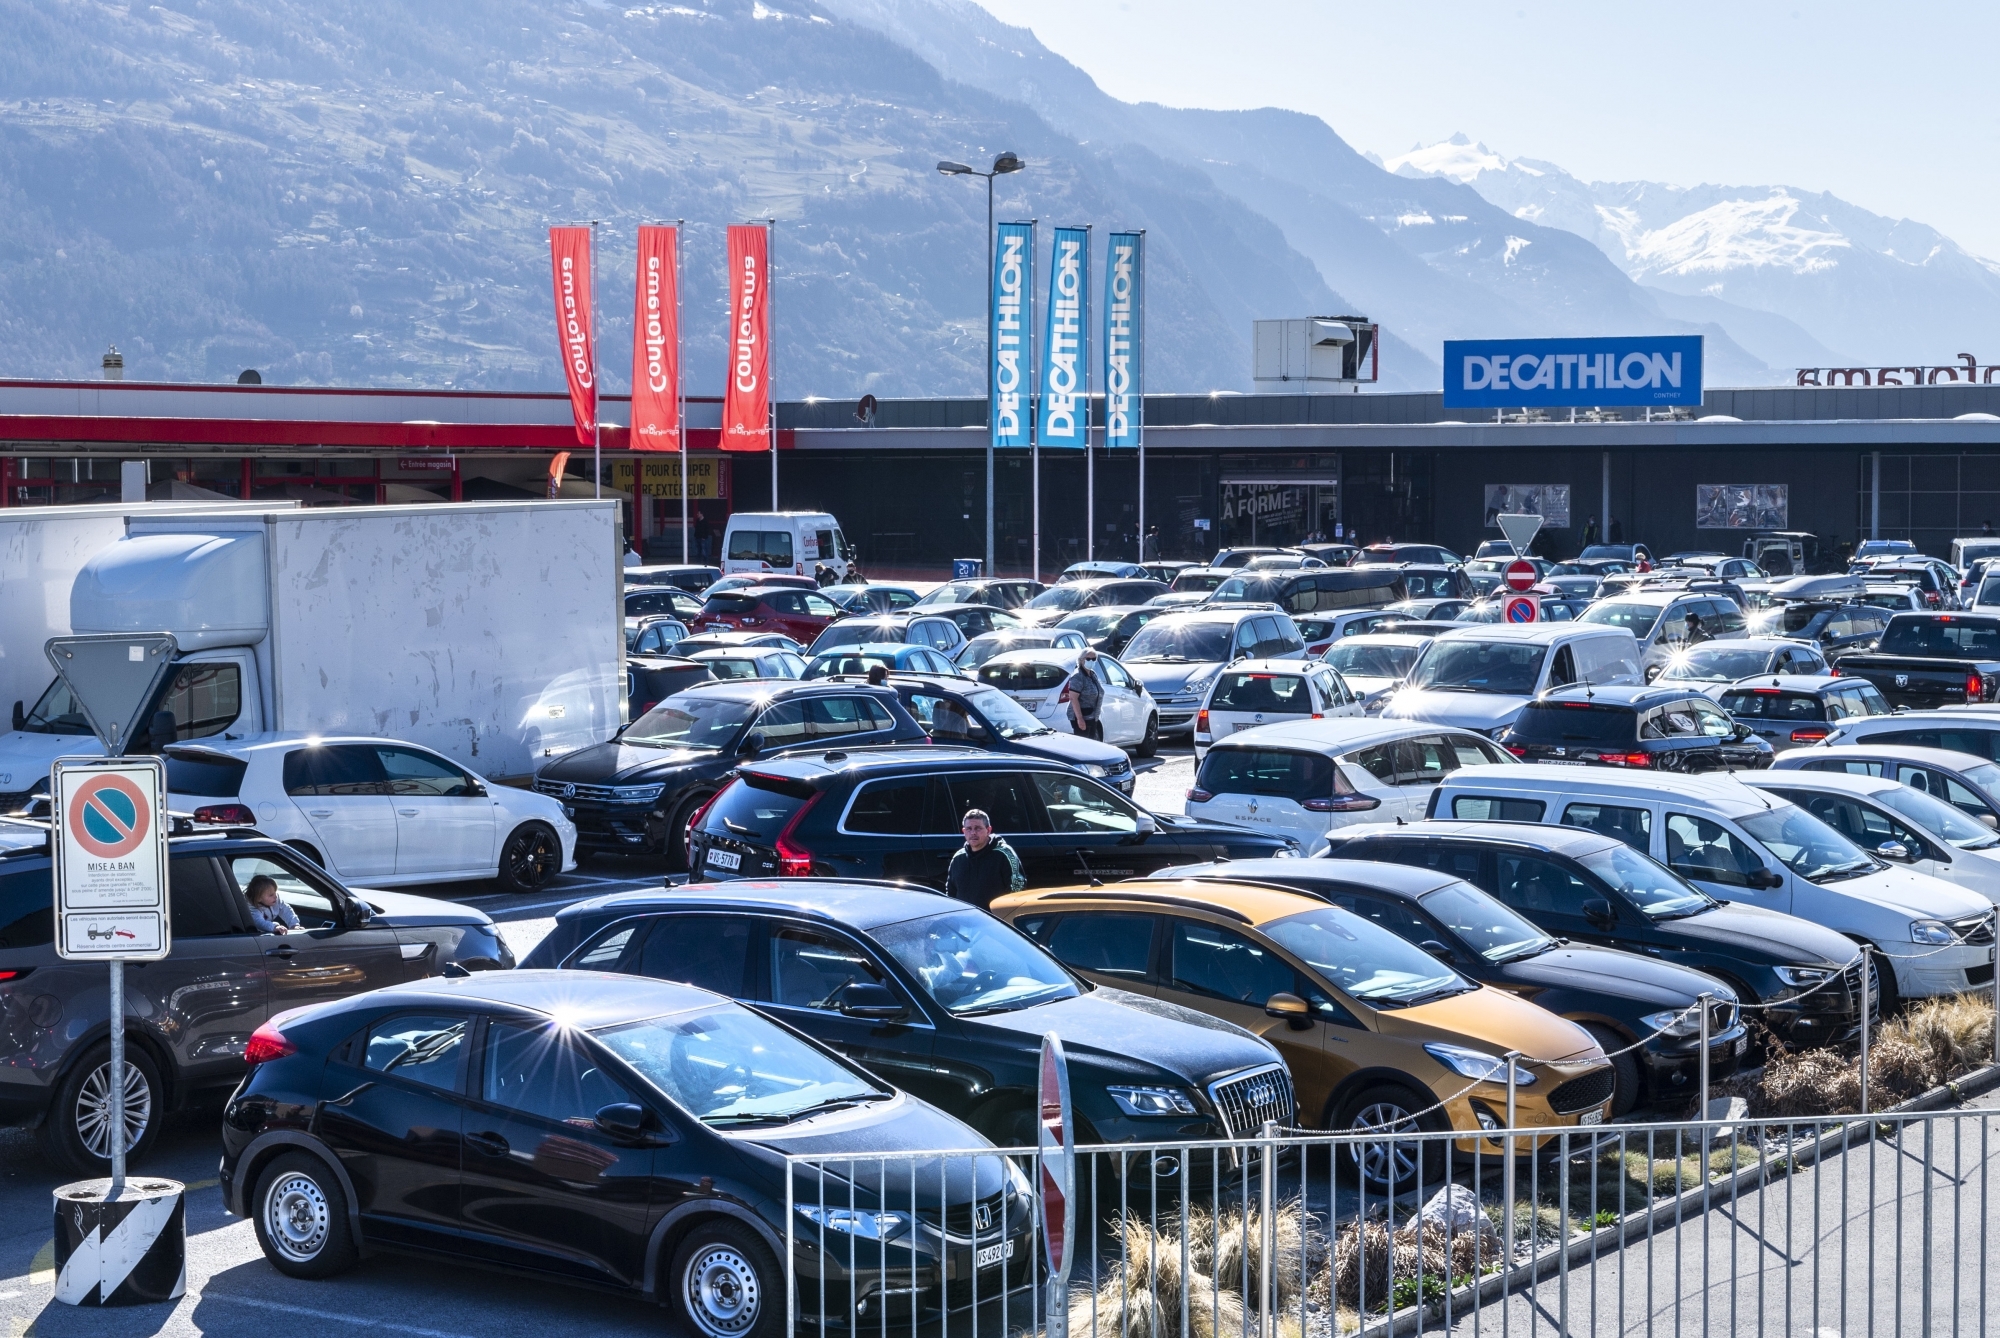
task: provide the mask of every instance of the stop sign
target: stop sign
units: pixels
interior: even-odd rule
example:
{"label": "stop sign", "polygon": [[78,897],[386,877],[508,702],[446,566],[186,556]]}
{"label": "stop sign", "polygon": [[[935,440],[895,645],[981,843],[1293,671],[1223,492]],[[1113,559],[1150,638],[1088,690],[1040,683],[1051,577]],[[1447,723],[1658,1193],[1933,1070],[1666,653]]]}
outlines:
{"label": "stop sign", "polygon": [[1505,570],[1505,582],[1510,590],[1525,591],[1535,584],[1537,577],[1537,569],[1533,563],[1524,558],[1516,558]]}

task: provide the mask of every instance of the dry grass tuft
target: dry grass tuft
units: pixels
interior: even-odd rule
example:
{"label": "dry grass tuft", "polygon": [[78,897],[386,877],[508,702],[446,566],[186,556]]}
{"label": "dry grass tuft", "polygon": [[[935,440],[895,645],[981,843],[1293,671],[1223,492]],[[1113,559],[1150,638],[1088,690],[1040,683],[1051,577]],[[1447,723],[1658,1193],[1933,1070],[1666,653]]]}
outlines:
{"label": "dry grass tuft", "polygon": [[[1182,1272],[1182,1239],[1164,1223],[1159,1231],[1138,1219],[1127,1220],[1123,1226],[1125,1260],[1094,1290],[1076,1291],[1070,1300],[1070,1325],[1073,1333],[1090,1333],[1094,1306],[1096,1331],[1140,1338],[1180,1338],[1184,1310],[1190,1338],[1231,1338],[1251,1323],[1263,1271],[1264,1231],[1261,1214],[1230,1211],[1218,1216],[1195,1209],[1188,1217],[1186,1273]],[[1297,1328],[1296,1312],[1303,1280],[1311,1291],[1316,1279],[1323,1299],[1327,1258],[1325,1236],[1295,1203],[1279,1210],[1273,1221],[1275,1246],[1272,1257],[1280,1333]]]}
{"label": "dry grass tuft", "polygon": [[[1992,1060],[1993,1012],[1991,996],[1976,994],[1923,1000],[1887,1023],[1871,1038],[1869,1076],[1871,1109],[1911,1099]],[[1858,1112],[1860,1104],[1859,1057],[1825,1049],[1788,1053],[1773,1044],[1771,1058],[1760,1080],[1728,1085],[1746,1097],[1753,1119],[1805,1119]]]}

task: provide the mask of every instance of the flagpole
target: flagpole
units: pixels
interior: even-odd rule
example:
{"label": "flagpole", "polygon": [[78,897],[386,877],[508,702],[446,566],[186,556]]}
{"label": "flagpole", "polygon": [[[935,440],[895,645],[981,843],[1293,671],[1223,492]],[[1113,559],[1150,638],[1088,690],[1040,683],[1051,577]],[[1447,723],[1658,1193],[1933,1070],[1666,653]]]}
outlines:
{"label": "flagpole", "polygon": [[593,497],[601,500],[601,389],[599,385],[599,366],[596,360],[597,334],[597,305],[595,300],[596,242],[598,221],[592,220],[590,224],[591,249],[589,282],[591,307],[590,322],[590,338],[592,363]]}
{"label": "flagpole", "polygon": [[689,503],[690,486],[688,446],[685,421],[684,370],[682,365],[681,308],[681,235],[686,220],[677,218],[675,226],[675,244],[676,272],[674,277],[676,337],[675,372],[677,434],[680,451],[680,488],[683,565],[691,563]]}
{"label": "flagpole", "polygon": [[772,259],[775,251],[775,218],[767,218],[767,247],[764,280],[766,286],[765,299],[767,315],[766,341],[767,377],[766,385],[771,445],[771,510],[779,511],[777,402],[775,394],[775,337],[776,325]]}
{"label": "flagpole", "polygon": [[1036,324],[1033,311],[1034,278],[1031,260],[1036,255],[1038,219],[1030,218],[1029,225],[1031,230],[1029,243],[1030,271],[1025,286],[1027,314],[1025,323],[1030,385],[1029,405],[1031,421],[1031,480],[1032,578],[1039,584],[1041,551],[1041,499],[1039,483],[1039,449],[1040,427],[1039,398],[1039,363],[1036,350]]}
{"label": "flagpole", "polygon": [[[1144,265],[1143,239],[1146,229],[1138,229],[1139,243],[1133,298],[1138,318],[1138,338],[1134,346],[1133,368],[1128,376],[1128,384],[1133,390],[1131,408],[1136,420],[1136,435],[1138,482],[1137,512],[1138,520],[1138,561],[1143,564],[1147,559],[1146,554],[1144,420],[1144,392],[1143,365],[1145,344]],[[1156,560],[1162,556],[1156,552],[1154,556]]]}
{"label": "flagpole", "polygon": [[[1086,277],[1079,294],[1078,348],[1082,374],[1081,412],[1084,420],[1083,445],[1086,456],[1086,561],[1094,560],[1095,513],[1094,508],[1094,453],[1091,442],[1090,403],[1090,360],[1087,349],[1089,320],[1083,317],[1088,308],[1088,281]],[[1087,274],[1092,228],[1085,226],[1086,240],[1084,248],[1084,267]]]}

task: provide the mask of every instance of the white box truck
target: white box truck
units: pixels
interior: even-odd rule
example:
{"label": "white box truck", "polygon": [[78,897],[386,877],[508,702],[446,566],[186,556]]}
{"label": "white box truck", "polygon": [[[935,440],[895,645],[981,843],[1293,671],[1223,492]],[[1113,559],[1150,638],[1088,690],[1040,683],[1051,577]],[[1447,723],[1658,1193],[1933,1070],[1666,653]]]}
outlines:
{"label": "white box truck", "polygon": [[[157,712],[171,713],[172,740],[337,734],[386,736],[428,746],[495,780],[525,780],[547,758],[612,737],[624,714],[619,512],[615,501],[524,501],[129,517],[118,537],[84,561],[68,592],[68,621],[74,633],[173,632],[179,644],[179,667],[141,719],[141,749],[171,741],[154,737]],[[99,751],[82,716],[43,660],[42,691],[14,730],[0,738],[0,811],[11,811],[44,786],[53,758]]]}

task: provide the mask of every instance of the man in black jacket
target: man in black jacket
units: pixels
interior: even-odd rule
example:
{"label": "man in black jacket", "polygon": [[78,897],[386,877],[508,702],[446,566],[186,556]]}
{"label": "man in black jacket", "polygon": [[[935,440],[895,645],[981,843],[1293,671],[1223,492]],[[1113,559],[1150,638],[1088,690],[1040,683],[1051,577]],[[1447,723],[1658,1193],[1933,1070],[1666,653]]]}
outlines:
{"label": "man in black jacket", "polygon": [[984,810],[973,808],[965,812],[961,829],[966,845],[953,855],[948,868],[946,892],[949,896],[985,908],[1000,894],[1024,889],[1025,879],[1019,858],[1004,839],[993,834],[990,817]]}

